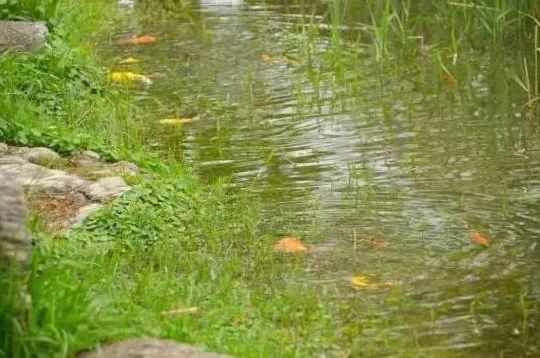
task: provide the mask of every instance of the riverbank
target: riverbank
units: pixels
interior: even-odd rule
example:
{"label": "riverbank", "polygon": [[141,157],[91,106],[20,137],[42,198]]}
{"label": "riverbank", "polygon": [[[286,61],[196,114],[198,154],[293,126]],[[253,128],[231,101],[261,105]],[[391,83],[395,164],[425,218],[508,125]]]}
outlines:
{"label": "riverbank", "polygon": [[[275,238],[264,230],[256,201],[241,195],[232,195],[222,184],[204,185],[180,165],[166,162],[145,150],[134,119],[129,94],[108,85],[106,70],[100,67],[87,41],[106,27],[116,17],[111,2],[74,2],[58,2],[58,7],[47,13],[52,35],[47,49],[36,54],[8,55],[0,57],[0,75],[3,93],[0,99],[0,140],[13,146],[48,147],[67,157],[80,156],[80,152],[92,150],[105,161],[129,160],[141,167],[145,174],[132,176],[128,181],[133,188],[119,199],[92,213],[81,226],[69,231],[50,230],[50,218],[37,210],[29,220],[34,242],[28,291],[33,299],[28,319],[19,320],[9,309],[2,309],[2,352],[7,356],[70,356],[108,342],[145,336],[171,339],[197,345],[210,350],[241,356],[269,356],[278,351],[313,352],[329,347],[328,339],[333,336],[331,319],[314,291],[290,283],[304,259],[275,254],[272,249]],[[5,275],[1,283],[8,293],[13,283]],[[61,158],[55,158],[48,166],[61,166]]]}
{"label": "riverbank", "polygon": [[[460,2],[331,1],[299,3],[282,0],[221,1],[123,1],[125,13],[119,14],[115,1],[52,0],[45,9],[26,8],[24,16],[48,21],[52,36],[47,50],[37,54],[0,57],[0,141],[7,142],[11,153],[22,147],[52,147],[62,158],[46,169],[78,172],[77,158],[90,149],[105,167],[128,160],[142,170],[137,176],[120,175],[131,189],[87,218],[82,226],[68,232],[49,227],[50,219],[37,209],[28,221],[35,241],[29,287],[33,300],[28,319],[19,320],[2,305],[0,338],[7,356],[69,356],[113,342],[146,336],[191,343],[204,349],[240,357],[293,356],[511,356],[538,355],[540,344],[538,259],[540,156],[538,128],[538,2],[483,1],[472,7]],[[298,254],[274,252],[276,247],[294,249]],[[151,87],[124,86],[133,79]],[[36,205],[48,214],[58,206]],[[94,182],[100,175],[92,170],[87,179]],[[185,158],[191,169],[172,158]],[[15,284],[5,276],[6,291]],[[34,4],[37,0],[22,0],[15,4]]]}

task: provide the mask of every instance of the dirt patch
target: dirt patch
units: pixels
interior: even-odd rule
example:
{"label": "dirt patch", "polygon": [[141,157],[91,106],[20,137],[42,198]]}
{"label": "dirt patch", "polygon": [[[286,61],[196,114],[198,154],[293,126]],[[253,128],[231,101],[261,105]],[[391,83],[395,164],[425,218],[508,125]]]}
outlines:
{"label": "dirt patch", "polygon": [[43,219],[46,229],[51,232],[60,232],[67,229],[71,226],[72,221],[76,216],[80,209],[88,203],[88,201],[84,196],[79,193],[74,193],[72,194],[53,195],[45,194],[36,194],[28,196],[26,200],[26,204],[32,215]]}

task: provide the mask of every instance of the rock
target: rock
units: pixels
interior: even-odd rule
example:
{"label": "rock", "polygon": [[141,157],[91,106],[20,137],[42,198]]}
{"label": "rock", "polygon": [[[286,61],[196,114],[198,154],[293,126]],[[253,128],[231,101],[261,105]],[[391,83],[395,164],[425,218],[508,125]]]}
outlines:
{"label": "rock", "polygon": [[139,339],[129,340],[117,343],[108,344],[95,351],[81,353],[76,356],[79,358],[223,358],[227,356],[214,353],[206,352],[196,347],[190,345],[179,343],[173,341],[145,338]]}
{"label": "rock", "polygon": [[113,173],[118,174],[126,174],[135,175],[140,173],[141,172],[140,168],[136,165],[130,162],[126,161],[119,161],[119,162],[109,165],[109,167]]}
{"label": "rock", "polygon": [[31,238],[26,225],[26,211],[23,199],[23,187],[16,181],[14,177],[0,171],[0,250],[1,266],[15,264],[20,267],[23,271],[27,270],[30,258]]}
{"label": "rock", "polygon": [[[7,269],[15,275],[9,279],[17,287],[17,291],[13,292],[2,292],[2,308],[6,308],[6,303],[16,310],[12,311],[20,318],[20,322],[24,322],[28,315],[28,311],[31,307],[31,297],[28,293],[27,286],[27,279],[29,274],[32,240],[26,224],[26,209],[24,203],[22,186],[12,177],[0,171],[0,269]],[[2,312],[5,314],[9,317],[10,313]]]}
{"label": "rock", "polygon": [[24,187],[28,187],[32,185],[36,180],[45,176],[49,170],[49,169],[40,166],[35,164],[24,161],[19,164],[14,164],[2,165],[1,170],[4,173],[16,179],[18,183]]}
{"label": "rock", "polygon": [[8,145],[4,143],[1,143],[0,141],[0,156],[2,156],[8,153],[9,149]]}
{"label": "rock", "polygon": [[30,162],[38,164],[43,163],[56,161],[61,158],[59,154],[52,150],[48,148],[42,147],[34,147],[36,148],[31,148],[27,154],[27,158]]}
{"label": "rock", "polygon": [[95,165],[100,163],[100,159],[101,159],[99,154],[95,152],[90,150],[86,150],[77,154],[72,160],[74,164],[80,166],[91,165]]}
{"label": "rock", "polygon": [[43,192],[49,194],[65,194],[79,191],[88,185],[88,181],[82,179],[76,175],[67,173],[59,170],[47,170],[42,177],[32,183],[33,185],[37,187]]}
{"label": "rock", "polygon": [[48,34],[48,30],[43,22],[10,21],[0,21],[0,53],[8,50],[15,51],[33,51],[42,48],[45,43]]}
{"label": "rock", "polygon": [[8,149],[8,154],[14,155],[22,158],[26,160],[28,159],[29,151],[30,153],[30,148],[26,147],[12,147]]}
{"label": "rock", "polygon": [[74,228],[81,226],[88,217],[96,211],[100,209],[103,205],[96,203],[91,203],[79,209],[79,210],[76,216],[72,221],[72,223],[71,227]]}
{"label": "rock", "polygon": [[21,164],[17,164],[1,165],[1,171],[15,178],[20,185],[27,188],[34,187],[46,193],[53,194],[57,194],[68,193],[78,191],[82,188],[88,185],[88,182],[75,175],[66,173],[62,171],[49,169],[32,163],[24,162]]}
{"label": "rock", "polygon": [[122,195],[126,191],[130,188],[121,177],[106,177],[108,178],[103,178],[91,184],[86,188],[85,193],[91,200],[102,202],[107,202]]}
{"label": "rock", "polygon": [[18,156],[12,155],[6,155],[0,157],[0,165],[7,165],[16,164],[21,165],[26,163],[28,162],[24,159]]}

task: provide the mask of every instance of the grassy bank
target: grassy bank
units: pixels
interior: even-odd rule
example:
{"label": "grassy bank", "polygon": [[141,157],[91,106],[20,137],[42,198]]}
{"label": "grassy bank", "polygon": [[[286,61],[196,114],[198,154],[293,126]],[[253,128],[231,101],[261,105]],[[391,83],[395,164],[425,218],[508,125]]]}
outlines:
{"label": "grassy bank", "polygon": [[[10,54],[0,57],[1,94],[0,99],[0,141],[18,145],[47,146],[65,154],[71,154],[83,149],[93,149],[109,159],[130,159],[148,170],[152,178],[143,180],[128,195],[98,213],[81,228],[64,237],[51,237],[41,231],[39,225],[33,227],[35,244],[29,288],[33,301],[28,320],[20,320],[3,297],[0,337],[0,356],[13,357],[40,356],[71,356],[78,351],[92,348],[102,342],[147,335],[194,343],[213,350],[244,356],[269,356],[281,350],[305,354],[325,349],[333,333],[332,320],[314,291],[291,283],[303,260],[272,254],[274,238],[265,234],[272,223],[261,224],[256,201],[229,193],[221,184],[204,186],[177,164],[167,165],[146,152],[136,123],[129,93],[109,86],[106,82],[107,74],[92,53],[91,40],[98,29],[101,34],[116,15],[112,2],[58,1],[42,1],[43,9],[35,12],[36,1],[21,1],[14,4],[1,15],[5,18],[18,17],[46,20],[52,32],[48,48],[37,54]],[[2,282],[4,294],[16,284],[4,275]]]}

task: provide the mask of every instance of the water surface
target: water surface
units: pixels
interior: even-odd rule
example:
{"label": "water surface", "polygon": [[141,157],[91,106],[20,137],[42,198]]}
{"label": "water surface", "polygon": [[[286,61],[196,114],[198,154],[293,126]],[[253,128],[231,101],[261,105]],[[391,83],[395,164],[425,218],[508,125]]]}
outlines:
{"label": "water surface", "polygon": [[[202,0],[192,6],[189,18],[173,12],[134,14],[121,35],[152,34],[159,38],[155,46],[131,48],[115,47],[111,57],[136,57],[144,60],[138,69],[153,76],[155,85],[137,92],[142,124],[147,130],[148,143],[164,154],[187,162],[206,182],[230,177],[230,185],[262,200],[268,227],[278,236],[292,233],[310,243],[314,257],[306,270],[310,284],[337,287],[338,293],[333,299],[349,308],[339,311],[341,321],[336,323],[343,346],[335,348],[335,355],[368,353],[365,342],[379,342],[377,354],[423,356],[515,356],[540,354],[540,246],[540,140],[537,118],[528,118],[521,92],[511,89],[502,71],[517,62],[511,50],[468,53],[456,66],[457,83],[441,83],[436,54],[390,55],[381,62],[374,57],[365,30],[370,18],[359,5],[349,4],[339,22],[340,39],[332,31],[332,17],[327,4],[283,1]],[[370,292],[351,290],[349,278],[360,273],[384,287]],[[474,245],[467,235],[472,228],[489,237],[493,244],[488,250]],[[200,120],[181,126],[160,125],[159,118],[196,117]]]}

